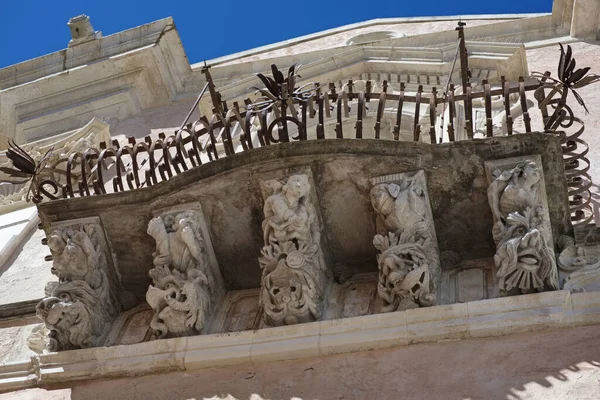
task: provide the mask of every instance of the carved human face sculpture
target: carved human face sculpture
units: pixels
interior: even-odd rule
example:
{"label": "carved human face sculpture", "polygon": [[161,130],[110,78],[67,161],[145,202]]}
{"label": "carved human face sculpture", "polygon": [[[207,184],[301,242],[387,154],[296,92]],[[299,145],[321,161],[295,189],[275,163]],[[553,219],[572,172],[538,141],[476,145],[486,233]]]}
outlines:
{"label": "carved human face sculpture", "polygon": [[540,181],[540,174],[537,165],[533,162],[528,162],[523,169],[521,176],[524,180],[526,186],[530,187],[536,184]]}
{"label": "carved human face sculpture", "polygon": [[288,179],[287,183],[283,186],[282,191],[285,195],[288,200],[293,204],[297,203],[297,201],[308,194],[309,186],[308,180],[306,175],[293,175]]}
{"label": "carved human face sculpture", "polygon": [[53,252],[54,256],[52,272],[60,278],[64,280],[69,280],[84,279],[89,270],[89,259],[83,248],[78,241],[78,234],[67,233],[68,237],[66,243],[61,239],[58,233],[50,235],[49,246]]}

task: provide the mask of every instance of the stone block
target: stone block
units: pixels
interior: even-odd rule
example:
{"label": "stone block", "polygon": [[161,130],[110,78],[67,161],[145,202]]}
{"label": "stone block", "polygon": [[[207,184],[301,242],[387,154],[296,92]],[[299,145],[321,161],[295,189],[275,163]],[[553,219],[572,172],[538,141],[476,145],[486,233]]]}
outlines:
{"label": "stone block", "polygon": [[316,357],[320,355],[319,348],[319,332],[320,326],[318,322],[308,323],[261,329],[253,332],[251,354],[251,359],[253,363],[275,361],[277,360]]}
{"label": "stone block", "polygon": [[186,370],[243,364],[251,362],[251,351],[253,335],[253,331],[246,331],[212,335],[201,335],[188,337],[188,344],[184,358],[184,365]]}
{"label": "stone block", "polygon": [[466,303],[469,317],[469,336],[474,337],[484,337],[501,335],[519,332],[562,327],[565,323],[567,301],[570,294],[566,291],[552,291],[548,292],[507,297]]}
{"label": "stone block", "polygon": [[406,310],[407,336],[409,344],[419,343],[434,342],[442,340],[455,340],[469,338],[469,327],[467,304],[453,304],[431,307]]}
{"label": "stone block", "polygon": [[396,346],[408,345],[406,318],[406,312],[390,312],[392,313],[377,314],[365,316],[320,322],[320,335],[319,346],[321,355],[327,355],[359,351],[363,351]]}

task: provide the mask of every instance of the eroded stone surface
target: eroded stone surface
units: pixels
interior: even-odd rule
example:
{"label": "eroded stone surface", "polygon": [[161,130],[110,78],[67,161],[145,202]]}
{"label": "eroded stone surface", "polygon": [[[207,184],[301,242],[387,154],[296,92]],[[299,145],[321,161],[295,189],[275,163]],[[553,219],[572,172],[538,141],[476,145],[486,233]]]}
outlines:
{"label": "eroded stone surface", "polygon": [[321,227],[311,191],[311,185],[307,174],[296,174],[280,180],[274,179],[261,182],[266,196],[263,210],[265,218],[262,224],[264,235],[264,243],[259,260],[262,270],[260,301],[265,323],[272,326],[287,325],[317,320],[321,317],[323,300],[327,283],[326,268],[321,247]]}
{"label": "eroded stone surface", "polygon": [[495,260],[500,291],[505,294],[514,293],[529,293],[533,291],[554,290],[559,288],[558,275],[554,253],[554,243],[549,219],[547,213],[545,190],[541,166],[532,159],[505,161],[515,165],[511,168],[494,170],[494,163],[488,163],[489,170],[493,170],[493,180],[488,189],[488,198],[495,222],[493,233],[497,246]]}
{"label": "eroded stone surface", "polygon": [[423,171],[413,173],[397,174],[374,179],[374,185],[370,192],[371,202],[376,214],[376,226],[377,232],[372,243],[381,253],[377,256],[379,268],[378,294],[383,301],[382,312],[387,312],[434,305],[436,301],[440,278],[440,264],[435,233]]}
{"label": "eroded stone surface", "polygon": [[155,313],[150,325],[157,338],[185,336],[204,332],[211,312],[216,306],[213,302],[219,298],[215,295],[221,291],[211,269],[202,232],[200,214],[195,210],[184,210],[155,217],[148,223],[148,234],[153,237],[156,243],[156,250],[153,254],[154,267],[149,273],[153,283],[147,290],[146,299],[149,305],[153,308]]}
{"label": "eroded stone surface", "polygon": [[133,300],[127,292],[122,291],[119,281],[109,263],[110,252],[107,247],[102,228],[97,220],[68,221],[52,228],[47,241],[53,256],[52,273],[58,277],[58,283],[49,284],[46,289],[48,296],[36,306],[36,313],[45,323],[49,331],[48,338],[48,350],[55,351],[101,346],[108,332],[107,328],[120,312],[133,306]]}

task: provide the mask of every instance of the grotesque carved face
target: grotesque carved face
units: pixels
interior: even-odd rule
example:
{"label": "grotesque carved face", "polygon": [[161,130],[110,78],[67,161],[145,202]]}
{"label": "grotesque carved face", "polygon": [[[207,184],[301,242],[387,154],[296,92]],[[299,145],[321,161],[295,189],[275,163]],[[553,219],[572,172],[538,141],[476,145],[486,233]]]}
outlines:
{"label": "grotesque carved face", "polygon": [[517,288],[524,292],[544,288],[546,279],[550,282],[553,278],[553,255],[540,230],[532,225],[535,217],[532,210],[527,210],[525,214],[511,213],[508,218],[508,227],[503,233],[503,237],[500,242],[495,257],[496,264],[499,269],[498,274],[500,278],[500,289],[508,291]]}
{"label": "grotesque carved face", "polygon": [[304,275],[297,269],[291,268],[287,265],[284,258],[278,262],[277,268],[270,274],[265,277],[265,284],[263,288],[263,297],[266,297],[265,308],[266,315],[271,325],[294,324],[301,322],[308,322],[314,319],[311,313],[316,309],[307,292],[310,288],[306,284]]}

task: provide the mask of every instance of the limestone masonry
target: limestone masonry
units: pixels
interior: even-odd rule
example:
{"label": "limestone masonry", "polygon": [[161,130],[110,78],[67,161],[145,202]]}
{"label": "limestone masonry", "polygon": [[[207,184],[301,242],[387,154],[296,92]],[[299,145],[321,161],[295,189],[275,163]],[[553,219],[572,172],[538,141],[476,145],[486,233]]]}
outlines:
{"label": "limestone masonry", "polygon": [[226,399],[380,399],[600,399],[600,239],[598,206],[600,103],[600,3],[595,0],[555,0],[550,14],[379,19],[342,27],[190,65],[171,17],[107,36],[93,27],[89,15],[69,19],[64,50],[0,69],[0,399],[176,399],[201,398]]}

